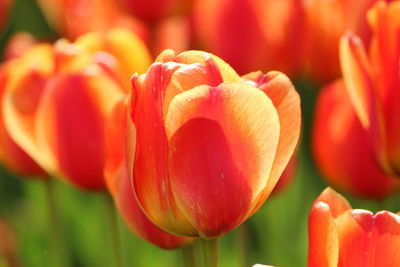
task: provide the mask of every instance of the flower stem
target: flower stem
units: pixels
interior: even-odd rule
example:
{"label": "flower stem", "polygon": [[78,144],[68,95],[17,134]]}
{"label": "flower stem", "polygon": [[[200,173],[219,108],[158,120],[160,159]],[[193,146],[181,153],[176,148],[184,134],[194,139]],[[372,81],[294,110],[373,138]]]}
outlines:
{"label": "flower stem", "polygon": [[59,209],[57,207],[57,201],[55,189],[55,183],[54,179],[47,178],[43,180],[44,182],[45,192],[47,200],[48,208],[48,226],[50,230],[50,238],[49,249],[50,255],[49,259],[52,266],[59,266],[61,267],[70,266],[66,248],[65,243],[64,237],[62,233],[63,229],[60,219]]}
{"label": "flower stem", "polygon": [[184,267],[199,267],[197,260],[196,255],[195,249],[193,244],[192,244],[184,246],[181,250],[182,252],[182,254]]}
{"label": "flower stem", "polygon": [[207,240],[203,240],[199,241],[202,242],[203,251],[205,266],[208,267],[218,267],[218,248],[217,239],[211,239]]}
{"label": "flower stem", "polygon": [[120,234],[120,229],[118,221],[118,215],[113,201],[111,197],[106,192],[105,196],[107,204],[108,216],[110,220],[111,232],[110,230],[111,236],[111,240],[112,244],[115,263],[114,264],[115,267],[123,267],[123,259],[122,246],[122,242]]}

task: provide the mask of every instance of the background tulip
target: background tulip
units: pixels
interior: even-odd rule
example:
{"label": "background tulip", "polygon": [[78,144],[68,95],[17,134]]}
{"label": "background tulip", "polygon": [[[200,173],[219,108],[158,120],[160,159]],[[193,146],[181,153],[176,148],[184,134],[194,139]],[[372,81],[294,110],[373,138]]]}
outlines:
{"label": "background tulip", "polygon": [[11,0],[1,0],[0,3],[0,34],[1,32],[2,31],[7,19],[9,16],[9,11],[11,7],[13,1]]}
{"label": "background tulip", "polygon": [[56,0],[39,0],[38,2],[45,15],[47,20],[56,32],[70,39],[75,39],[81,35],[89,32],[98,31],[106,31],[116,27],[123,27],[131,30],[143,38],[147,35],[145,27],[141,22],[134,18],[126,16],[122,12],[112,0]]}
{"label": "background tulip", "polygon": [[[291,156],[296,145],[300,128],[300,115],[299,98],[290,81],[282,73],[272,72],[267,74],[257,73],[241,79],[232,68],[220,59],[207,53],[199,51],[190,51],[175,55],[172,51],[168,50],[163,52],[145,75],[133,77],[133,91],[129,107],[127,147],[128,170],[132,178],[136,196],[145,213],[157,226],[171,233],[204,238],[215,238],[233,229],[258,209],[272,191]],[[136,149],[133,145],[136,139]]]}
{"label": "background tulip", "polygon": [[125,155],[125,143],[127,112],[127,99],[123,99],[116,104],[110,116],[106,125],[106,150],[107,154],[105,168],[105,176],[108,188],[114,200],[115,204],[128,227],[136,234],[145,240],[162,248],[171,249],[180,247],[192,241],[192,239],[183,237],[173,236],[162,231],[158,228],[146,217],[138,204],[134,194],[127,170]]}
{"label": "background tulip", "polygon": [[374,158],[373,151],[368,139],[367,135],[363,129],[344,86],[343,81],[337,81],[322,89],[316,105],[313,133],[312,137],[314,157],[318,166],[327,182],[337,188],[357,196],[372,198],[381,198],[386,197],[394,191],[399,189],[400,181],[384,173]]}
{"label": "background tulip", "polygon": [[[38,166],[36,162],[26,154],[26,152],[22,150],[20,146],[16,144],[14,140],[10,136],[5,126],[3,116],[0,116],[0,161],[5,167],[14,172],[24,176],[45,176],[45,171]],[[0,68],[0,111],[2,108],[2,101],[4,94],[6,85],[8,78],[9,64],[3,64]]]}
{"label": "background tulip", "polygon": [[389,3],[380,0],[368,13],[368,19],[373,31],[373,36],[368,57],[361,42],[356,36],[349,34],[341,38],[340,53],[344,82],[358,116],[371,142],[377,160],[388,173],[398,175],[400,174],[400,98],[400,93],[398,89],[400,85],[399,67],[400,51],[400,42],[398,35],[400,28],[400,22],[398,15],[400,11],[400,0]]}
{"label": "background tulip", "polygon": [[[54,47],[45,44],[36,46],[29,50],[25,55],[10,62],[11,66],[3,102],[3,114],[6,127],[13,139],[42,167],[51,174],[60,175],[79,187],[87,189],[102,189],[104,185],[103,173],[104,157],[104,123],[114,103],[124,95],[124,88],[116,77],[120,77],[118,71],[121,64],[113,54],[102,51],[94,53],[81,44],[70,44],[65,41],[60,41]],[[130,49],[141,49],[145,46],[126,45]],[[140,54],[140,61],[133,64],[146,64],[144,57]],[[108,45],[110,50],[116,47]],[[128,42],[117,44],[122,46]]]}
{"label": "background tulip", "polygon": [[375,214],[366,210],[353,210],[348,202],[340,195],[328,187],[317,199],[311,209],[309,220],[309,243],[308,266],[318,267],[329,266],[346,266],[350,267],[363,266],[396,266],[400,264],[400,257],[397,252],[400,245],[400,216],[387,211],[381,211]]}
{"label": "background tulip", "polygon": [[265,71],[271,69],[282,71],[290,76],[296,68],[302,49],[303,13],[301,1],[293,0],[276,1],[254,0],[233,1],[227,0],[204,0],[195,2],[194,11],[194,28],[199,47],[216,54],[233,66],[241,75],[259,69]]}
{"label": "background tulip", "polygon": [[370,38],[370,31],[367,25],[366,12],[373,4],[377,0],[362,0],[356,1],[336,0],[332,1],[318,0],[304,0],[305,20],[305,31],[303,37],[305,41],[305,50],[303,54],[305,63],[305,69],[314,81],[320,83],[329,82],[340,77],[340,68],[338,47],[338,43],[341,37],[346,31],[350,30],[358,34],[364,41],[368,43]]}

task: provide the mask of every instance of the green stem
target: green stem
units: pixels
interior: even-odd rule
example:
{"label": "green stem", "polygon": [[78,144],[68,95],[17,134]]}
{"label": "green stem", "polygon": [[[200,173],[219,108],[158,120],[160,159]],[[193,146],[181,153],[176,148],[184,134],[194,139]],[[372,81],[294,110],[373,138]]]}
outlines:
{"label": "green stem", "polygon": [[192,244],[184,246],[181,250],[182,252],[182,254],[184,267],[198,267],[198,266],[195,249],[193,244]]}
{"label": "green stem", "polygon": [[201,240],[203,249],[203,253],[204,257],[205,267],[218,267],[218,248],[217,239],[210,239],[208,240]]}
{"label": "green stem", "polygon": [[108,216],[110,218],[111,234],[111,239],[113,250],[115,262],[114,265],[116,267],[122,267],[124,266],[123,262],[122,243],[120,232],[120,229],[118,219],[118,215],[113,201],[111,197],[111,196],[106,193],[105,195],[107,204]]}
{"label": "green stem", "polygon": [[48,226],[50,230],[50,239],[49,250],[50,254],[49,258],[50,260],[51,266],[58,266],[62,267],[66,266],[70,266],[64,239],[63,232],[62,234],[63,228],[60,219],[59,209],[57,207],[57,202],[55,190],[55,183],[54,179],[46,178],[44,182],[45,191],[48,205]]}

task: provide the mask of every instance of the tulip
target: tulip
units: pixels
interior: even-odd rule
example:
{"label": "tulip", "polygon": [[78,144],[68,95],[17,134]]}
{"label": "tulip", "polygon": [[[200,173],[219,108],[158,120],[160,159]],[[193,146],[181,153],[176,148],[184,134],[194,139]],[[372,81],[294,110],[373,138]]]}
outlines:
{"label": "tulip", "polygon": [[39,0],[38,2],[48,22],[54,29],[59,34],[70,39],[74,39],[86,33],[96,31],[104,32],[113,28],[120,27],[132,30],[133,32],[146,39],[147,31],[142,23],[133,17],[125,16],[112,0]]}
{"label": "tulip", "polygon": [[339,80],[323,88],[317,101],[315,115],[312,137],[312,146],[316,163],[327,182],[336,188],[357,196],[363,197],[380,199],[386,197],[394,191],[399,189],[400,181],[386,174],[380,167],[375,160],[372,148],[367,136],[355,111],[344,86],[343,81]]}
{"label": "tulip", "polygon": [[388,3],[379,0],[368,12],[368,21],[372,28],[373,34],[368,56],[360,39],[356,36],[350,33],[342,37],[340,45],[340,57],[344,82],[353,105],[371,144],[377,161],[386,172],[392,175],[400,176],[400,93],[398,89],[400,85],[400,67],[399,63],[400,57],[400,40],[399,36],[400,26],[399,14],[400,10],[400,1],[395,1]]}
{"label": "tulip", "polygon": [[218,55],[229,63],[241,74],[247,73],[256,69],[266,70],[271,69],[282,71],[290,76],[297,69],[302,49],[303,42],[300,38],[303,34],[303,12],[301,2],[297,0],[243,0],[239,1],[221,0],[204,0],[195,2],[193,15],[195,35],[201,47]]}
{"label": "tulip", "polygon": [[[33,176],[37,176],[46,177],[43,169],[39,167],[37,163],[24,151],[21,148],[11,137],[5,126],[3,117],[0,115],[0,162],[8,169],[22,176],[26,177]],[[3,107],[1,99],[3,99],[5,89],[5,85],[8,79],[9,64],[3,64],[0,68],[0,111]]]}
{"label": "tulip", "polygon": [[162,248],[171,249],[180,247],[192,241],[192,238],[174,236],[166,233],[157,228],[145,215],[137,203],[129,177],[126,163],[125,150],[125,138],[127,115],[127,99],[123,99],[115,105],[111,114],[106,124],[106,150],[105,177],[108,189],[113,197],[116,206],[123,219],[131,231],[145,240]]}
{"label": "tulip", "polygon": [[145,1],[139,0],[118,0],[123,8],[129,12],[134,16],[146,21],[150,23],[158,22],[166,17],[179,7],[179,6],[184,4],[183,1],[177,0],[149,0]]}
{"label": "tulip", "polygon": [[4,59],[7,60],[19,57],[26,53],[26,52],[36,44],[38,43],[38,40],[30,34],[25,32],[21,32],[16,34],[15,34],[8,39],[7,44],[4,50]]}
{"label": "tulip", "polygon": [[346,267],[371,266],[400,266],[400,255],[398,251],[400,244],[400,216],[396,214],[386,211],[381,211],[375,214],[366,210],[362,210],[352,209],[349,203],[340,195],[328,187],[322,193],[314,203],[311,209],[308,228],[309,234],[308,267],[313,267],[346,266]]}
{"label": "tulip", "polygon": [[8,19],[10,10],[13,0],[0,0],[0,34],[3,29],[5,24],[6,24],[6,20]]}
{"label": "tulip", "polygon": [[295,177],[295,175],[297,167],[297,159],[294,155],[288,163],[279,180],[272,192],[273,196],[274,195],[278,194],[290,185]]}
{"label": "tulip", "polygon": [[[104,127],[106,119],[115,103],[126,94],[122,84],[118,78],[124,76],[117,73],[118,69],[123,63],[118,61],[118,57],[104,51],[93,52],[85,49],[83,45],[69,43],[65,41],[60,41],[53,46],[45,44],[35,46],[24,55],[10,62],[9,79],[6,86],[2,103],[2,109],[5,126],[13,139],[24,150],[44,169],[51,174],[62,177],[80,188],[91,190],[99,190],[105,187],[103,172],[104,164]],[[120,42],[117,49],[112,53],[121,53],[124,45],[133,51],[142,47]],[[147,64],[142,55],[138,57],[143,65]],[[144,49],[137,54],[148,53]],[[128,57],[131,61],[135,59]]]}
{"label": "tulip", "polygon": [[128,109],[128,126],[126,147],[128,171],[133,183],[135,195],[144,212],[152,222],[165,231],[178,235],[199,237],[209,239],[223,235],[243,222],[261,206],[273,189],[289,160],[298,140],[300,128],[300,99],[292,84],[284,74],[277,72],[262,73],[256,72],[241,78],[229,65],[216,56],[200,51],[189,51],[176,55],[172,50],[165,50],[145,74],[132,77],[133,88]]}
{"label": "tulip", "polygon": [[365,16],[366,12],[373,4],[377,0],[360,0],[356,1],[336,0],[329,1],[323,0],[308,0],[304,1],[305,17],[305,31],[304,35],[305,43],[304,59],[306,73],[315,81],[319,83],[323,83],[330,82],[340,77],[340,67],[338,45],[341,36],[348,30],[355,32],[361,36],[364,41],[368,42],[370,38],[370,33]]}

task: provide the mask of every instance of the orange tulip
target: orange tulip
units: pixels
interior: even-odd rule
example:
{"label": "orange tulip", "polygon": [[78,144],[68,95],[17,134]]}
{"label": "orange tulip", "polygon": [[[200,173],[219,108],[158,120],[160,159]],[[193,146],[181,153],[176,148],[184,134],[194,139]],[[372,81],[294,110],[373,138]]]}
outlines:
{"label": "orange tulip", "polygon": [[273,69],[285,72],[290,76],[298,66],[303,44],[301,39],[303,28],[303,12],[300,0],[283,0],[279,1],[271,0],[202,0],[196,2],[194,8],[194,27],[200,46],[218,55],[234,67],[239,73],[243,74],[258,69],[264,70]]}
{"label": "orange tulip", "polygon": [[242,78],[227,64],[217,57],[201,51],[189,51],[176,55],[172,50],[165,50],[145,74],[133,77],[133,90],[130,98],[126,149],[127,153],[128,170],[133,183],[136,196],[145,214],[159,227],[165,231],[179,235],[215,238],[228,232],[243,222],[257,210],[270,194],[288,162],[297,143],[300,129],[300,99],[289,79],[279,72],[253,73]]}
{"label": "orange tulip", "polygon": [[367,134],[373,149],[377,161],[386,172],[399,176],[400,172],[400,77],[400,40],[399,36],[400,28],[400,0],[389,3],[380,0],[368,13],[368,19],[373,31],[373,35],[368,57],[359,38],[351,34],[346,35],[342,38],[340,46],[340,56],[344,81],[354,108]]}
{"label": "orange tulip", "polygon": [[127,99],[123,99],[116,104],[106,124],[106,152],[105,177],[108,188],[115,202],[115,204],[125,222],[132,231],[145,240],[162,248],[171,249],[180,247],[192,241],[192,238],[173,236],[162,231],[153,224],[144,214],[137,202],[135,197],[128,173],[125,156],[125,138],[127,115]]}
{"label": "orange tulip", "polygon": [[144,25],[139,21],[131,17],[124,15],[115,4],[113,0],[39,0],[38,2],[49,24],[60,34],[70,39],[74,39],[83,34],[94,31],[106,31],[116,27],[122,27],[132,30],[140,36],[146,39],[147,31]]}
{"label": "orange tulip", "polygon": [[342,35],[348,30],[352,30],[361,36],[364,41],[368,42],[370,38],[370,33],[365,16],[366,12],[373,4],[377,0],[359,0],[355,1],[339,0],[325,1],[327,0],[304,0],[305,17],[306,23],[304,36],[305,42],[305,47],[304,58],[306,66],[306,71],[315,81],[320,83],[329,82],[340,77],[340,68],[338,46],[339,41]]}
{"label": "orange tulip", "polygon": [[[38,166],[26,153],[26,152],[21,149],[10,136],[4,124],[4,120],[2,116],[0,116],[0,162],[8,169],[20,175],[25,176],[37,176],[46,177],[45,171]],[[0,68],[0,111],[2,108],[2,103],[1,99],[3,99],[5,89],[5,85],[8,79],[9,65],[4,63]]]}
{"label": "orange tulip", "polygon": [[346,90],[342,81],[337,81],[323,88],[317,102],[315,114],[312,143],[313,147],[314,157],[317,164],[328,183],[339,189],[361,197],[378,198],[382,198],[399,189],[400,181],[384,173],[374,159],[373,151],[366,134],[353,108]]}
{"label": "orange tulip", "polygon": [[[79,39],[75,44],[70,44],[65,41],[60,41],[53,47],[47,44],[36,45],[20,58],[9,61],[10,66],[2,104],[3,117],[7,130],[18,145],[22,147],[38,164],[48,172],[62,177],[82,188],[95,190],[104,188],[103,168],[104,162],[104,127],[105,121],[115,102],[126,94],[126,89],[118,78],[124,75],[116,73],[123,62],[119,62],[117,52],[121,54],[121,49],[140,49],[144,48],[129,43],[130,38],[126,38],[115,47],[109,42],[110,53],[99,51],[95,53],[79,43]],[[149,54],[146,50],[140,50],[139,54]],[[139,63],[145,65],[149,64],[145,60]],[[112,38],[106,35],[105,39]],[[138,59],[143,60],[142,55]]]}
{"label": "orange tulip", "polygon": [[352,209],[349,203],[340,195],[328,187],[318,198],[312,206],[309,218],[309,240],[308,263],[308,267],[317,267],[344,266],[348,267],[371,266],[400,266],[400,254],[398,253],[400,245],[400,216],[387,211],[381,211],[375,214],[366,210],[362,210]]}

